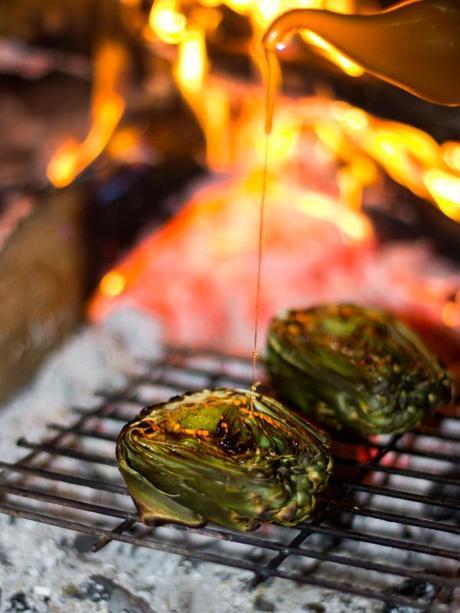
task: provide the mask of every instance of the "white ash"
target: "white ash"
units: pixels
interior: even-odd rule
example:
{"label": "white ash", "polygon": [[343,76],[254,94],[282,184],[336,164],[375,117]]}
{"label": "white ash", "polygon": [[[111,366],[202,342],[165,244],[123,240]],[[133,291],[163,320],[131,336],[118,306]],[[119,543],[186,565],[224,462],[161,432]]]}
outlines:
{"label": "white ash", "polygon": [[[0,515],[0,561],[1,611],[70,612],[97,612],[118,613],[122,611],[156,613],[241,613],[253,611],[267,611],[300,613],[306,611],[324,611],[328,613],[362,612],[369,613],[381,611],[383,606],[376,602],[278,579],[254,589],[248,587],[251,574],[226,567],[188,560],[174,555],[114,542],[96,554],[88,553],[89,541],[85,535],[30,521]],[[37,442],[46,434],[45,423],[51,421],[69,425],[75,418],[70,406],[91,406],[97,402],[95,390],[119,388],[138,367],[138,360],[161,356],[161,341],[159,331],[150,318],[130,310],[109,320],[100,328],[86,327],[50,358],[30,386],[0,412],[0,446],[3,460],[13,461],[25,454],[24,450],[16,447],[15,441],[20,435]],[[360,583],[361,571],[338,571],[332,567],[328,578]],[[364,557],[373,553],[370,545],[352,543],[340,553],[362,552]],[[94,491],[92,501],[103,504],[114,497],[106,492]],[[407,562],[407,554],[397,553],[398,562]],[[311,568],[313,562],[305,557],[302,568]],[[369,587],[369,574],[363,575],[363,587]],[[101,466],[102,475],[117,470]],[[118,506],[127,508],[128,498],[119,496],[124,500]],[[74,468],[77,462],[69,459],[67,466]],[[228,550],[237,545],[225,544]],[[395,552],[388,550],[389,560]],[[80,473],[87,469],[82,465]]]}
{"label": "white ash", "polygon": [[[32,383],[8,404],[0,409],[0,448],[2,452],[2,458],[9,461],[17,459],[24,452],[16,447],[15,440],[21,436],[39,438],[39,433],[43,434],[45,423],[51,421],[67,422],[74,417],[69,412],[69,408],[76,405],[89,407],[94,405],[96,401],[95,392],[102,389],[109,390],[121,387],[129,374],[136,370],[136,357],[157,358],[161,351],[161,341],[159,329],[152,319],[130,309],[128,309],[109,319],[100,327],[85,327],[71,338],[64,347],[56,352],[49,358]],[[127,330],[127,323],[131,326],[133,333],[130,338]]]}

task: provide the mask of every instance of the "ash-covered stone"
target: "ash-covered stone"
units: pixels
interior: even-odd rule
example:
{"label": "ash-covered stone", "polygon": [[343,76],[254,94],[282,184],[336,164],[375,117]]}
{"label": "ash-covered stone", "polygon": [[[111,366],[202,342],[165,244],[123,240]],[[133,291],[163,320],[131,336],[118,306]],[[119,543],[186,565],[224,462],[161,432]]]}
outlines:
{"label": "ash-covered stone", "polygon": [[80,553],[90,553],[94,545],[97,541],[97,538],[90,535],[84,534],[78,534],[75,538],[73,542],[73,547]]}
{"label": "ash-covered stone", "polygon": [[[427,605],[433,601],[439,590],[439,588],[429,583],[412,578],[405,580],[392,591],[401,596],[414,600],[414,605]],[[382,613],[413,613],[414,609],[413,608],[400,605],[386,604]]]}
{"label": "ash-covered stone", "polygon": [[0,565],[7,566],[11,566],[11,563],[9,558],[7,554],[1,546],[0,544]]}
{"label": "ash-covered stone", "polygon": [[[432,488],[430,494],[433,498],[451,500],[452,502],[460,500],[460,472],[456,471],[449,471],[440,476],[450,479],[457,480],[459,484],[447,483],[436,483]],[[426,512],[428,516],[437,521],[449,521],[455,523],[456,525],[460,525],[460,512],[459,508],[454,508],[446,506],[440,506],[426,505]]]}
{"label": "ash-covered stone", "polygon": [[111,587],[110,589],[100,581],[94,578],[90,578],[79,586],[70,585],[66,587],[66,593],[71,597],[80,600],[87,600],[93,603],[98,603],[109,600],[111,596],[112,591]]}
{"label": "ash-covered stone", "polygon": [[144,600],[113,580],[100,575],[96,575],[91,578],[95,585],[99,585],[105,592],[108,596],[108,609],[109,613],[155,613],[148,603]]}
{"label": "ash-covered stone", "polygon": [[326,612],[326,608],[322,604],[318,603],[307,603],[304,605],[304,609],[311,612],[318,613],[324,613]]}
{"label": "ash-covered stone", "polygon": [[9,599],[5,609],[3,613],[17,613],[21,612],[34,613],[38,610],[34,607],[29,605],[29,603],[25,593],[21,591],[13,594]]}
{"label": "ash-covered stone", "polygon": [[255,598],[254,603],[254,607],[255,611],[272,612],[276,611],[276,608],[274,603],[269,601],[261,595],[259,595]]}

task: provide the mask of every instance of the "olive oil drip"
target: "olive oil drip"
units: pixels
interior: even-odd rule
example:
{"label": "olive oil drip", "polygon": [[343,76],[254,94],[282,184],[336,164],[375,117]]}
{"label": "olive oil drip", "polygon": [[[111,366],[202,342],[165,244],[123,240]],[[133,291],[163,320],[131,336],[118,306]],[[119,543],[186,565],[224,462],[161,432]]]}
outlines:
{"label": "olive oil drip", "polygon": [[258,341],[260,310],[260,301],[263,259],[264,226],[267,194],[269,161],[270,139],[273,123],[274,105],[278,82],[278,63],[275,55],[272,51],[265,50],[265,60],[266,64],[265,83],[266,92],[265,105],[264,150],[264,154],[260,202],[259,209],[258,242],[256,284],[255,302],[254,311],[254,330],[252,360],[252,384],[250,388],[251,393],[251,412],[253,409],[254,394],[259,384],[256,380],[257,359],[259,354],[258,349]]}

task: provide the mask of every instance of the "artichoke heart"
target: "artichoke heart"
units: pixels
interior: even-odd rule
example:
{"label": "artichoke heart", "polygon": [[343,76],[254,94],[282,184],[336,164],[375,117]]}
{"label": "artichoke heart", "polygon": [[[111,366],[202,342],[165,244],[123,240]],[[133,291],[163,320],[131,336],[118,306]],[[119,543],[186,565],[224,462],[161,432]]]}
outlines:
{"label": "artichoke heart", "polygon": [[269,331],[266,359],[272,382],[280,396],[304,413],[324,424],[339,429],[346,426],[364,435],[402,432],[414,428],[425,415],[432,412],[441,405],[450,402],[452,393],[450,376],[418,336],[394,316],[376,309],[344,304],[340,305],[323,305],[301,310],[291,310],[272,320]]}
{"label": "artichoke heart", "polygon": [[332,464],[327,435],[291,412],[274,399],[244,390],[218,389],[186,394],[143,410],[138,418],[125,426],[118,437],[117,454],[119,468],[144,523],[151,525],[167,522],[181,523],[190,526],[202,526],[208,521],[239,530],[253,530],[263,522],[273,522],[288,526],[296,525],[309,517],[315,506],[315,494],[325,486]]}

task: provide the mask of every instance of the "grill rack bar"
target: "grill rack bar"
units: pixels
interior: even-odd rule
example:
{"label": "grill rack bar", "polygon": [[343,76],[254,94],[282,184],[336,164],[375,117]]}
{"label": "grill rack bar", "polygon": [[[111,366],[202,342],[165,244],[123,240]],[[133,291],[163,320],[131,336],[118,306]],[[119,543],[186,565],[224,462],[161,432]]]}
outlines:
{"label": "grill rack bar", "polygon": [[[246,534],[237,540],[242,543],[275,551],[290,555],[292,554],[327,561],[333,561],[340,564],[418,579],[432,580],[432,575],[419,573],[406,568],[390,566],[368,561],[361,561],[345,556],[339,556],[332,554],[327,554],[308,548],[290,547],[280,542],[275,541],[269,542],[251,534]],[[84,511],[102,514],[120,518],[125,522],[138,521],[137,514],[101,505],[90,504],[74,499],[56,496],[45,491],[33,490],[18,486],[3,486],[3,491],[15,495],[27,497]],[[184,526],[176,525],[176,530],[199,535],[217,537],[221,540],[228,540],[235,541],[234,534],[215,530],[207,527],[198,529],[188,528]],[[436,577],[438,584],[456,587],[459,583],[454,579],[443,577]]]}
{"label": "grill rack bar", "polygon": [[[54,455],[58,455],[70,457],[98,464],[104,464],[110,466],[117,466],[116,458],[106,456],[99,454],[91,454],[88,452],[82,452],[66,447],[55,446],[30,442],[24,437],[17,440],[17,445],[26,448],[40,452],[45,452]],[[437,475],[431,472],[425,472],[408,468],[402,469],[394,466],[374,465],[366,465],[370,471],[385,474],[411,477],[417,479],[429,481],[446,485],[460,486],[460,478],[458,479]],[[354,460],[336,455],[335,458],[341,464],[353,464],[357,467],[358,463]],[[97,436],[95,432],[93,436]]]}
{"label": "grill rack bar", "polygon": [[[197,549],[191,549],[181,546],[166,544],[143,537],[139,538],[123,533],[118,533],[114,530],[109,530],[99,527],[89,526],[80,522],[67,520],[57,517],[51,517],[45,514],[16,508],[7,504],[1,506],[1,511],[13,517],[32,520],[40,523],[44,523],[82,533],[102,539],[106,538],[137,546],[145,547],[156,550],[183,556],[204,562],[208,562],[247,571],[254,572],[254,565],[241,559],[226,558]],[[424,611],[428,609],[424,605],[420,605],[412,600],[397,595],[389,597],[378,595],[372,590],[365,588],[355,588],[343,583],[304,575],[298,573],[277,569],[271,570],[267,569],[265,573],[266,579],[273,578],[285,579],[333,591],[338,591],[370,599],[377,599],[388,603],[412,607],[412,609]]]}
{"label": "grill rack bar", "polygon": [[[383,487],[349,483],[342,484],[348,490],[354,490],[368,493],[396,498],[429,504],[446,508],[459,509],[459,505],[457,501],[440,498],[437,499],[432,497],[417,494],[413,494],[398,490]],[[65,434],[77,434],[83,437],[89,437],[115,443],[117,437],[114,435],[86,429],[82,428],[69,428],[61,426],[57,424],[47,424],[51,428]],[[441,476],[435,480],[446,485],[457,482],[451,479],[444,480]],[[365,464],[366,473],[373,470],[372,467],[368,468],[370,464]],[[5,466],[0,460],[0,467],[6,468],[10,465]],[[391,472],[383,470],[382,472]],[[331,481],[335,481],[332,477]],[[393,449],[388,449],[388,452]]]}
{"label": "grill rack bar", "polygon": [[[30,452],[15,465],[0,462],[5,474],[0,484],[0,490],[5,496],[5,502],[0,501],[0,512],[86,533],[100,539],[101,547],[113,540],[151,548],[251,571],[255,577],[254,584],[273,576],[421,610],[428,610],[433,603],[423,603],[377,588],[360,586],[284,569],[281,564],[288,558],[306,558],[342,567],[350,567],[427,582],[450,591],[460,586],[457,576],[440,575],[436,572],[365,560],[353,554],[339,555],[304,544],[312,534],[338,538],[340,543],[352,541],[390,548],[460,561],[460,554],[443,547],[413,542],[407,539],[385,537],[331,524],[330,516],[342,512],[354,517],[370,518],[390,524],[426,529],[433,533],[460,535],[460,526],[392,511],[374,509],[366,504],[353,505],[353,497],[358,493],[371,499],[375,495],[432,505],[455,512],[460,511],[460,503],[443,496],[419,496],[379,484],[367,483],[369,476],[380,474],[383,478],[409,477],[446,486],[460,486],[460,481],[455,478],[409,468],[380,463],[386,456],[423,458],[460,463],[460,456],[443,451],[421,449],[404,441],[404,436],[393,437],[384,443],[369,440],[360,444],[375,454],[373,458],[361,464],[354,458],[337,456],[336,463],[355,470],[354,475],[340,484],[342,493],[334,500],[324,499],[319,513],[313,521],[299,527],[299,532],[288,544],[259,537],[256,533],[250,535],[212,528],[192,529],[173,525],[175,532],[212,537],[217,542],[229,541],[258,548],[275,554],[262,568],[241,558],[234,560],[225,555],[164,543],[156,538],[156,530],[148,536],[139,537],[127,532],[138,525],[136,513],[113,505],[94,504],[78,497],[53,494],[43,487],[32,486],[27,483],[31,478],[82,488],[95,488],[117,496],[126,496],[127,490],[123,484],[50,470],[47,466],[65,458],[96,465],[117,466],[114,457],[87,449],[94,439],[113,445],[116,436],[100,426],[108,422],[120,422],[132,418],[146,402],[141,387],[146,386],[182,393],[192,388],[220,386],[223,382],[246,388],[250,382],[250,363],[245,358],[170,348],[163,363],[148,364],[145,371],[131,380],[125,389],[115,393],[101,392],[98,396],[100,402],[96,408],[72,407],[78,418],[69,426],[49,424],[55,435],[37,444],[21,438],[17,444]],[[460,439],[437,431],[430,421],[430,426],[423,427],[414,436],[435,438],[442,444],[460,443]],[[53,505],[67,507],[78,519],[52,515],[48,508]],[[437,419],[460,419],[460,413],[450,409],[441,413]],[[188,358],[216,361],[211,368],[188,363]],[[104,518],[118,519],[122,522],[112,528],[99,525]],[[28,500],[46,505],[45,512],[23,505]],[[133,404],[133,413],[128,415],[118,409],[119,404]],[[248,373],[235,374],[229,367],[239,363]],[[93,523],[84,523],[77,515],[82,513],[91,514]],[[86,443],[81,450],[79,445],[84,439]],[[185,385],[184,374],[190,383]],[[191,377],[197,380],[190,385]]]}
{"label": "grill rack bar", "polygon": [[[373,537],[354,531],[321,525],[317,519],[313,522],[298,526],[305,532],[323,534],[327,536],[335,536],[350,540],[380,544],[381,546],[422,553],[426,554],[460,561],[460,553],[452,550],[419,545],[401,539],[373,536]],[[34,469],[27,467],[10,465],[0,461],[0,467],[8,469],[12,472],[19,472],[35,476],[41,479],[47,479],[64,483],[76,485],[117,494],[129,495],[125,486],[100,480],[86,479],[60,473],[55,473],[41,469]],[[233,542],[243,542],[239,533],[233,533]],[[294,544],[290,544],[284,548],[287,552],[291,547],[296,547],[301,543],[296,539]],[[9,485],[1,485],[0,488],[4,491],[8,491]],[[127,515],[123,514],[122,518],[133,517],[133,512]],[[201,529],[195,529],[195,534],[205,534],[197,531]],[[42,492],[38,491],[37,498],[42,496]],[[62,496],[61,501],[65,504],[66,498]],[[227,534],[222,530],[220,534]],[[321,515],[322,521],[325,515]],[[268,544],[266,548],[271,548]]]}

